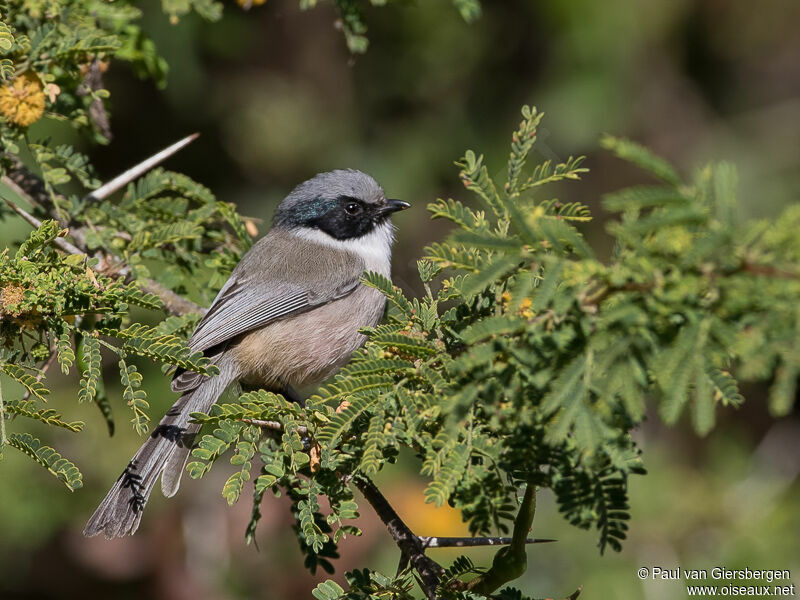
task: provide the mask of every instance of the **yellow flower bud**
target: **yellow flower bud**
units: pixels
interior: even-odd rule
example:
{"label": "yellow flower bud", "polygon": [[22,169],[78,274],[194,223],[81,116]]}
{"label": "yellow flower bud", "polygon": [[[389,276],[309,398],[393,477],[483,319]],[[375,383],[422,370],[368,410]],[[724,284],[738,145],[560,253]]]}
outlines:
{"label": "yellow flower bud", "polygon": [[23,127],[27,127],[41,118],[44,111],[46,98],[40,81],[35,74],[29,72],[18,76],[13,80],[0,88],[0,113],[9,121]]}

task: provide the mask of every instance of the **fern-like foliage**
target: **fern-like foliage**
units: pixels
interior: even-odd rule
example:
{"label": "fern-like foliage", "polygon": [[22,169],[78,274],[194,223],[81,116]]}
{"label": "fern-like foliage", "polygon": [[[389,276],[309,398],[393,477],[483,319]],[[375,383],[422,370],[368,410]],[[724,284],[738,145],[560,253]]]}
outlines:
{"label": "fern-like foliage", "polygon": [[17,414],[75,432],[81,428],[64,422],[53,412],[38,404],[46,402],[49,391],[45,379],[45,370],[56,361],[62,372],[68,375],[76,366],[80,374],[77,401],[97,405],[111,435],[114,431],[113,400],[106,396],[102,379],[102,359],[105,352],[120,360],[120,378],[123,388],[123,400],[133,412],[132,425],[141,436],[147,432],[149,406],[142,385],[142,378],[135,365],[126,362],[126,357],[139,357],[210,375],[218,372],[201,353],[192,353],[185,342],[198,315],[169,317],[154,327],[129,322],[129,306],[134,305],[153,310],[164,310],[162,302],[152,294],[143,291],[135,281],[129,283],[105,274],[99,266],[99,259],[80,254],[64,254],[57,248],[57,240],[66,233],[55,220],[46,220],[21,243],[14,254],[7,248],[0,252],[0,332],[3,342],[0,352],[0,372],[20,386],[22,397],[6,393],[4,415]]}
{"label": "fern-like foliage", "polygon": [[[340,473],[373,475],[389,465],[403,446],[419,458],[421,474],[429,478],[425,501],[458,507],[474,534],[508,533],[516,516],[516,496],[523,483],[554,490],[562,516],[578,527],[596,529],[600,551],[621,549],[630,518],[627,494],[629,477],[645,472],[630,431],[644,418],[646,397],[653,398],[663,419],[671,425],[687,414],[699,435],[711,430],[718,407],[736,408],[743,401],[737,380],[774,378],[772,406],[777,415],[789,409],[798,371],[796,298],[800,291],[800,245],[788,232],[800,223],[800,211],[790,210],[769,228],[735,219],[735,175],[728,165],[712,165],[685,183],[667,163],[632,142],[605,138],[604,146],[649,171],[660,181],[608,195],[603,204],[620,216],[607,225],[618,246],[610,262],[600,262],[577,227],[592,216],[584,203],[534,198],[547,183],[578,179],[585,171],[579,158],[525,168],[542,114],[527,106],[512,141],[507,184],[497,188],[482,157],[470,151],[458,164],[462,181],[482,205],[479,211],[451,198],[430,204],[432,217],[448,219],[458,227],[446,241],[431,245],[418,265],[427,296],[409,299],[385,277],[369,272],[362,281],[387,296],[387,322],[367,332],[367,345],[301,409],[260,412],[248,404],[250,396],[198,418],[215,422],[224,415],[238,423],[263,417],[281,423],[293,444],[271,442],[256,486],[258,493],[286,486],[291,473],[305,474],[312,482],[301,489],[327,495],[333,504],[329,521],[337,519],[336,500],[347,494]],[[297,497],[298,532],[309,553],[322,552],[327,534],[312,517],[318,506],[307,496]],[[358,576],[348,592],[330,581],[317,587],[316,598],[366,597],[376,589],[374,573]],[[457,561],[442,579],[442,597],[469,598],[452,582],[476,576],[469,562]],[[524,597],[510,587],[500,597]],[[314,459],[305,462],[296,458],[305,452]],[[307,437],[295,433],[299,424]]]}
{"label": "fern-like foliage", "polygon": [[[37,461],[48,460],[31,441],[21,442],[31,419],[75,432],[81,428],[43,405],[49,395],[45,373],[55,363],[65,375],[77,368],[80,374],[77,399],[98,408],[111,434],[114,430],[114,399],[105,394],[102,367],[104,354],[123,361],[120,371],[124,402],[131,407],[135,431],[146,434],[149,409],[138,370],[130,361],[140,358],[212,375],[216,371],[206,358],[189,350],[185,342],[199,314],[173,317],[149,327],[131,322],[129,308],[135,306],[161,313],[167,309],[161,299],[141,285],[155,273],[156,284],[179,293],[192,293],[206,305],[251,241],[240,218],[229,204],[218,202],[208,189],[184,175],[156,169],[133,182],[125,194],[99,199],[87,194],[100,185],[88,157],[70,145],[29,135],[28,126],[46,115],[69,123],[102,144],[108,142],[107,91],[98,87],[99,75],[111,59],[129,62],[137,73],[163,82],[167,66],[136,24],[142,12],[126,1],[111,3],[94,0],[55,0],[46,5],[0,2],[0,79],[6,95],[13,86],[24,86],[29,97],[40,100],[46,111],[22,113],[8,103],[0,120],[0,173],[30,197],[22,197],[39,226],[0,251],[0,373],[13,384],[5,386],[0,403],[3,437],[1,446],[14,444]],[[195,0],[188,2],[164,2],[163,10],[175,18],[193,9],[207,18],[218,18],[221,5],[213,0]],[[3,200],[20,201],[3,183]],[[0,218],[10,215],[3,202]],[[23,417],[13,423],[5,421],[13,415]]]}
{"label": "fern-like foliage", "polygon": [[[643,420],[648,400],[668,425],[687,419],[701,436],[712,430],[718,410],[731,410],[743,402],[740,381],[770,381],[770,410],[778,416],[792,410],[800,365],[800,237],[800,210],[793,206],[772,222],[746,223],[737,218],[735,170],[728,164],[710,164],[685,181],[670,164],[631,141],[605,137],[602,145],[654,175],[655,183],[619,191],[603,198],[616,248],[610,259],[601,261],[579,229],[592,215],[585,204],[541,196],[550,183],[578,180],[585,171],[581,158],[530,165],[542,113],[527,106],[513,135],[505,183],[495,182],[486,158],[470,150],[457,163],[460,178],[477,203],[438,199],[428,207],[432,217],[450,220],[456,228],[445,240],[430,245],[417,265],[426,295],[411,299],[382,275],[365,273],[362,282],[387,298],[386,322],[364,331],[367,344],[301,407],[267,390],[249,392],[192,417],[206,428],[187,467],[192,477],[202,477],[229,452],[232,468],[221,493],[228,503],[238,502],[251,480],[254,504],[245,537],[253,541],[263,502],[271,494],[284,493],[291,499],[297,539],[309,569],[331,570],[340,542],[361,532],[350,522],[358,513],[352,484],[387,469],[403,449],[416,457],[420,474],[427,479],[425,501],[456,507],[475,535],[504,534],[514,529],[522,489],[552,489],[562,516],[575,526],[596,530],[600,550],[620,550],[629,525],[628,481],[645,470],[630,432]],[[58,239],[68,234],[55,220],[47,220],[14,250],[0,252],[0,330],[7,342],[0,351],[0,372],[16,386],[0,398],[0,423],[20,415],[9,427],[34,419],[73,431],[80,428],[41,406],[48,393],[41,375],[50,356],[67,372],[77,364],[81,369],[80,397],[105,409],[100,370],[102,354],[114,354],[135,428],[143,434],[147,426],[147,403],[133,358],[151,360],[213,376],[216,369],[203,354],[191,352],[185,341],[199,315],[172,316],[150,326],[130,321],[129,303],[160,311],[163,306],[136,283],[153,276],[170,291],[210,298],[250,240],[231,206],[218,203],[207,189],[178,174],[155,170],[130,186],[122,197],[94,203],[56,194],[52,208],[70,211],[97,257],[58,251]],[[418,573],[412,568],[392,577],[364,570],[347,574],[348,590],[327,581],[313,591],[316,598],[409,597]],[[81,481],[70,464],[26,433],[11,432],[3,443],[21,450],[73,488]],[[480,598],[470,583],[484,574],[463,557],[438,575],[441,598]],[[80,157],[41,148],[38,156],[48,161],[51,192],[67,174],[90,185],[92,176]],[[352,2],[336,2],[352,35],[360,35]],[[105,269],[109,255],[130,266],[127,282]],[[521,592],[507,587],[497,598],[524,598]],[[193,276],[205,278],[194,289]]]}
{"label": "fern-like foliage", "polygon": [[82,487],[82,475],[74,464],[62,456],[52,448],[43,444],[40,440],[26,433],[18,434],[12,432],[5,443],[9,446],[18,450],[29,457],[56,477],[71,491]]}

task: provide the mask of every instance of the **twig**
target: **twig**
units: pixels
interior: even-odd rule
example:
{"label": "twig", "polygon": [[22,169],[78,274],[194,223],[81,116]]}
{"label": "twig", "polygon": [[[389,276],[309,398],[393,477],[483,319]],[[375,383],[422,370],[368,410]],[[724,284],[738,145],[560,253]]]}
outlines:
{"label": "twig", "polygon": [[[104,69],[99,59],[95,58],[90,64],[83,81],[77,90],[77,95],[82,96],[90,95],[97,90],[103,87],[102,76]],[[90,119],[104,137],[108,140],[112,138],[108,114],[103,103],[102,99],[95,96],[89,107],[89,113]]]}
{"label": "twig", "polygon": [[[10,188],[19,196],[27,199],[31,203],[35,206],[42,208],[40,204],[33,198],[31,194],[28,194],[24,188],[15,180],[10,177],[12,176],[4,175],[2,178],[2,183]],[[15,171],[11,171],[12,175]]]}
{"label": "twig", "polygon": [[510,545],[499,550],[494,557],[492,565],[489,570],[469,582],[468,589],[479,594],[488,595],[492,593],[502,585],[519,577],[525,572],[527,565],[526,545],[527,535],[530,530],[535,513],[536,499],[535,486],[530,481],[527,485],[515,522],[512,538]]}
{"label": "twig", "polygon": [[[415,536],[424,549],[433,548],[460,547],[475,547],[501,545],[508,545],[512,543],[513,538],[505,537],[450,537],[428,536]],[[283,426],[280,422],[245,418],[241,422],[276,431],[283,431]],[[557,541],[553,539],[546,539],[526,538],[525,544],[551,543]],[[309,433],[306,426],[297,426],[296,430],[301,436],[305,436]],[[401,565],[408,562],[408,558],[404,556],[401,559]]]}
{"label": "twig", "polygon": [[403,521],[372,481],[362,476],[356,476],[352,480],[384,523],[403,554],[408,557],[409,562],[419,575],[423,590],[427,598],[435,600],[440,578],[445,571],[442,567],[424,554],[425,549],[419,537],[414,534]]}
{"label": "twig", "polygon": [[[143,291],[157,296],[162,302],[166,313],[178,316],[193,313],[205,314],[207,309],[170,290],[161,284],[153,280],[144,278],[136,280]],[[131,280],[128,276],[126,279]]]}
{"label": "twig", "polygon": [[[28,212],[12,203],[10,200],[3,198],[8,206],[34,228],[38,228],[43,222],[28,213]],[[53,241],[54,244],[64,251],[71,254],[86,254],[83,251],[62,237],[56,237]]]}
{"label": "twig", "polygon": [[[181,315],[191,313],[205,314],[206,309],[170,290],[161,284],[151,279],[143,278],[137,280],[141,289],[146,292],[158,296],[164,305],[165,311],[174,315]],[[101,271],[115,277],[131,281],[130,269],[127,265],[120,269],[114,269],[113,265],[117,259],[108,255],[100,255],[101,265]],[[75,246],[62,237],[55,238],[53,242],[57,247],[70,254],[88,254],[89,251],[85,244],[85,239],[81,232],[72,235],[82,247]],[[5,198],[6,203],[19,215],[33,227],[38,228],[42,222]]]}
{"label": "twig", "polygon": [[794,272],[781,269],[768,265],[760,265],[744,260],[740,266],[739,270],[754,275],[776,278],[791,279],[796,279],[800,278],[800,274]]}
{"label": "twig", "polygon": [[35,175],[15,156],[10,156],[13,164],[7,175],[2,176],[3,183],[9,186],[19,195],[24,198],[30,203],[41,208],[46,209],[52,203],[50,195],[45,186],[42,180]]}
{"label": "twig", "polygon": [[[196,133],[182,139],[153,155],[92,192],[85,198],[96,200],[102,200],[165,160],[196,139],[200,135]],[[15,165],[9,176],[3,176],[3,182],[10,187],[29,204],[46,209],[53,201],[39,178],[32,174],[22,163],[15,159]],[[205,314],[206,309],[168,289],[156,281],[144,278],[136,280],[143,291],[158,296],[163,302],[166,312],[176,315],[195,313]],[[131,281],[131,267],[112,255],[97,254],[101,262],[100,271],[113,277]],[[71,254],[90,254],[85,239],[85,232],[80,229],[74,229],[70,233],[77,246],[60,237],[54,240],[54,244],[62,250]],[[6,199],[6,203],[30,225],[38,228],[42,222]],[[48,212],[57,219],[55,207]]]}
{"label": "twig", "polygon": [[174,143],[127,170],[103,185],[93,191],[84,198],[87,200],[103,200],[132,181],[150,170],[189,144],[199,137],[199,133],[194,133]]}
{"label": "twig", "polygon": [[[242,418],[242,422],[260,427],[264,429],[268,429],[278,431],[283,431],[283,426],[280,422],[254,419]],[[300,436],[308,436],[308,429],[306,426],[298,425],[295,430]]]}
{"label": "twig", "polygon": [[[751,262],[743,259],[740,264],[732,270],[722,271],[711,271],[705,274],[711,279],[743,273],[751,275],[780,279],[800,279],[800,273],[783,269],[769,265],[763,265]],[[614,286],[610,285],[601,287],[592,293],[587,293],[585,297],[581,298],[581,305],[586,309],[596,308],[600,303],[612,294],[619,292],[638,292],[645,293],[650,291],[657,285],[654,283],[629,283]]]}
{"label": "twig", "polygon": [[[433,537],[417,536],[425,548],[465,547],[473,547],[503,545],[508,545],[512,543],[513,538],[505,537]],[[558,541],[554,539],[548,539],[526,538],[525,544],[551,543]]]}

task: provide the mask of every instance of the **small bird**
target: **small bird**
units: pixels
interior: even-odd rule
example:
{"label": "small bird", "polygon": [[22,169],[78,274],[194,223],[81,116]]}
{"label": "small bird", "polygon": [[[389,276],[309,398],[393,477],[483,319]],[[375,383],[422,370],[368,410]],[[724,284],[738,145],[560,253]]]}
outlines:
{"label": "small bird", "polygon": [[320,174],[296,187],[279,205],[272,229],[244,255],[192,334],[188,346],[205,354],[220,372],[213,378],[179,368],[172,379],[172,389],[181,395],[131,460],[87,524],[83,535],[93,536],[103,532],[108,539],[134,533],[140,524],[142,511],[160,474],[163,493],[169,498],[179,490],[180,478],[200,426],[189,421],[191,412],[207,412],[225,390],[232,386],[268,389],[300,402],[297,389],[323,381],[347,361],[350,355],[366,341],[359,328],[377,325],[384,313],[385,299],[381,293],[359,282],[364,271],[373,271],[389,277],[393,231],[389,216],[410,206],[406,201],[386,199],[384,191],[371,176],[356,170],[337,170]]}

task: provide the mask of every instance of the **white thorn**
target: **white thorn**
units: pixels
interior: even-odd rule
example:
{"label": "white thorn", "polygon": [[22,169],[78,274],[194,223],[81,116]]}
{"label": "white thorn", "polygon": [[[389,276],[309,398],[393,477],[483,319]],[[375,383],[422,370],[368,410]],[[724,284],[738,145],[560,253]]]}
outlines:
{"label": "white thorn", "polygon": [[110,181],[106,183],[86,196],[86,200],[103,200],[132,181],[136,179],[156,166],[195,140],[199,135],[199,133],[194,133],[180,140],[132,167]]}

